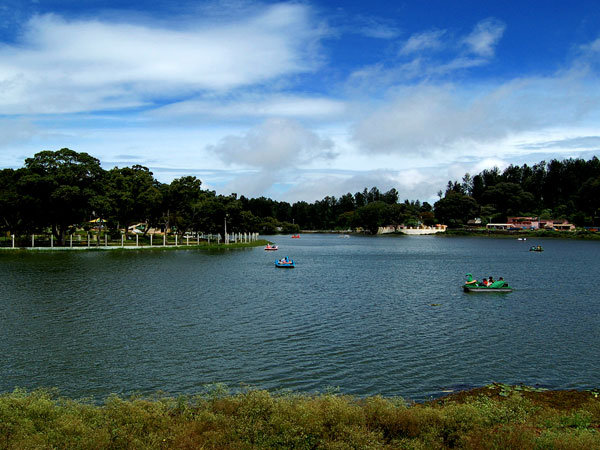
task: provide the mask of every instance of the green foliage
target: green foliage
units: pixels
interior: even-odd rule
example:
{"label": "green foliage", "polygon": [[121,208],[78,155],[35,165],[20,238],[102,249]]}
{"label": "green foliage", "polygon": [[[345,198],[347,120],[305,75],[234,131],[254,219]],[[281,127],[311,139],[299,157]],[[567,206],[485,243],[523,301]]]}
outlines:
{"label": "green foliage", "polygon": [[466,224],[469,219],[475,217],[478,212],[478,206],[475,200],[471,197],[460,192],[451,191],[446,194],[446,196],[435,203],[435,215],[441,222],[453,227],[457,227]]}
{"label": "green foliage", "polygon": [[98,160],[85,153],[79,153],[66,148],[54,152],[50,151],[43,151],[25,160],[25,168],[18,181],[19,191],[22,197],[32,199],[38,206],[35,219],[40,227],[51,227],[59,243],[63,242],[66,231],[72,224],[84,222],[91,214],[93,199],[101,192],[103,171]]}
{"label": "green foliage", "polygon": [[355,218],[354,225],[369,230],[372,234],[376,234],[379,227],[388,224],[388,220],[389,214],[388,215],[389,208],[387,204],[381,201],[375,201],[357,209],[355,213]]}
{"label": "green foliage", "polygon": [[166,184],[158,182],[148,168],[137,165],[104,171],[95,157],[65,148],[54,152],[43,151],[25,160],[25,167],[17,170],[7,169],[0,171],[0,230],[20,235],[50,231],[56,236],[58,246],[64,243],[65,235],[76,228],[85,228],[89,220],[101,217],[107,221],[107,227],[114,231],[125,229],[136,223],[144,223],[146,232],[151,227],[172,230],[181,235],[189,231],[223,235],[226,219],[228,232],[296,233],[302,230],[331,230],[362,229],[375,234],[380,226],[395,225],[415,226],[420,224],[433,225],[440,222],[455,228],[461,227],[476,216],[485,221],[505,221],[506,216],[527,214],[556,219],[564,218],[580,226],[600,226],[600,162],[597,158],[542,162],[531,167],[511,165],[502,172],[497,168],[487,169],[476,175],[465,174],[461,182],[449,181],[443,194],[433,207],[418,200],[399,202],[399,194],[395,187],[383,193],[376,187],[338,197],[329,196],[311,203],[301,201],[291,204],[262,197],[250,199],[236,194],[225,196],[201,189],[202,181],[192,176],[177,178]]}
{"label": "green foliage", "polygon": [[[522,396],[541,393],[511,387],[509,396],[494,398],[484,395],[466,399],[462,402],[450,401],[439,404],[409,406],[400,398],[369,397],[362,399],[331,393],[317,395],[271,394],[266,391],[252,389],[233,394],[224,385],[213,385],[197,396],[157,397],[151,400],[140,398],[123,399],[113,395],[100,405],[58,397],[54,391],[41,390],[30,392],[19,390],[0,396],[0,449],[52,448],[57,449],[146,449],[169,448],[185,449],[208,448],[233,449],[394,449],[398,448],[429,449],[480,449],[599,448],[600,404],[590,393],[590,401],[573,410],[536,406],[533,401]],[[495,384],[490,393],[509,387]]]}

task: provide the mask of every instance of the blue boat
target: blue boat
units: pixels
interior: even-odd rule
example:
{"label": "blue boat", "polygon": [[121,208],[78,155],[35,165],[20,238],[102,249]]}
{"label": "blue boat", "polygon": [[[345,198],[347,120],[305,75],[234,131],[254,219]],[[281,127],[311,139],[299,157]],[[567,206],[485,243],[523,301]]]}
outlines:
{"label": "blue boat", "polygon": [[278,260],[275,261],[275,266],[281,268],[294,268],[295,266],[295,262],[286,256],[282,259]]}

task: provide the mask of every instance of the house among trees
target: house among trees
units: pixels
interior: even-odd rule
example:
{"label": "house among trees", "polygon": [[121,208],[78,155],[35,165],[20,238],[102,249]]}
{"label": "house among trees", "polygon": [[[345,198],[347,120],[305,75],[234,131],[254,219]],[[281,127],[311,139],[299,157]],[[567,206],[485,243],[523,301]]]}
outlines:
{"label": "house among trees", "polygon": [[525,230],[544,230],[567,231],[575,231],[575,226],[566,220],[544,219],[540,219],[537,217],[518,217],[508,217],[506,223],[488,223],[485,228],[492,230],[508,230],[512,231]]}
{"label": "house among trees", "polygon": [[539,229],[539,222],[537,217],[507,217],[507,224],[509,225],[509,229],[517,229],[530,230]]}
{"label": "house among trees", "polygon": [[547,220],[539,220],[539,229],[543,229],[561,231],[575,231],[575,225],[570,223],[566,220],[556,220],[551,219]]}
{"label": "house among trees", "polygon": [[482,222],[481,218],[477,217],[478,218],[471,219],[467,221],[467,227],[474,228],[478,228],[482,226]]}

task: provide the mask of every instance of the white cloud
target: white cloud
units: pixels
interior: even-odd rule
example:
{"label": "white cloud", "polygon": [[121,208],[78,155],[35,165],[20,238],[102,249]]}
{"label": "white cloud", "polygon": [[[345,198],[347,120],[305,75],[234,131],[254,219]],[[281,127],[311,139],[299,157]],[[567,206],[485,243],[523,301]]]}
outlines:
{"label": "white cloud", "polygon": [[427,50],[436,50],[442,48],[444,44],[443,45],[442,39],[446,33],[444,30],[435,30],[413,34],[403,45],[400,51],[400,54],[406,55],[414,53],[418,53]]}
{"label": "white cloud", "polygon": [[399,170],[387,169],[365,170],[358,170],[345,173],[333,170],[329,171],[304,171],[300,173],[298,181],[288,190],[281,195],[285,201],[292,202],[304,200],[310,202],[323,199],[327,195],[339,197],[347,193],[354,194],[362,191],[366,188],[377,187],[382,193],[394,188],[398,191],[400,201],[407,199],[434,202],[438,199],[435,195],[439,189],[445,186],[450,176],[447,169],[430,168]]}
{"label": "white cloud", "polygon": [[354,137],[365,151],[375,153],[397,153],[406,154],[427,152],[431,153],[439,151],[464,131],[464,123],[457,126],[457,122],[464,122],[458,115],[462,113],[451,93],[452,86],[420,86],[413,88],[407,88],[386,105],[379,108],[370,115],[358,122],[354,130]]}
{"label": "white cloud", "polygon": [[25,119],[0,119],[0,149],[6,148],[13,144],[27,141],[37,134],[40,129],[29,120]]}
{"label": "white cloud", "polygon": [[159,117],[215,117],[219,120],[228,119],[253,118],[264,118],[271,117],[320,120],[325,119],[339,120],[345,114],[347,106],[344,101],[322,97],[310,97],[306,96],[277,94],[273,95],[254,95],[248,94],[231,100],[227,99],[210,100],[189,100],[171,104],[153,111],[151,115]]}
{"label": "white cloud", "polygon": [[181,29],[95,20],[67,20],[55,15],[34,16],[27,24],[21,41],[15,45],[0,46],[0,113],[53,113],[137,106],[162,97],[205,90],[220,91],[266,82],[281,77],[310,71],[315,69],[314,44],[320,37],[319,30],[312,28],[308,6],[290,3],[271,6],[250,17],[214,24],[203,22]]}
{"label": "white cloud", "polygon": [[354,70],[349,76],[347,82],[349,89],[373,91],[381,91],[387,88],[402,84],[443,79],[459,71],[488,64],[494,55],[495,48],[502,36],[505,28],[505,24],[493,19],[488,19],[477,24],[469,35],[456,37],[446,30],[432,30],[414,34],[404,41],[395,60],[385,62],[381,61],[371,65]]}
{"label": "white cloud", "polygon": [[535,130],[570,127],[596,123],[600,115],[600,86],[596,78],[572,76],[569,72],[565,77],[559,74],[554,77],[517,79],[496,85],[473,84],[460,86],[452,84],[423,84],[415,86],[404,86],[390,92],[389,101],[376,107],[355,125],[353,134],[356,141],[365,152],[391,154],[423,154],[433,156],[449,152],[457,153],[462,148],[484,148],[484,144],[492,142],[501,143],[504,139]]}
{"label": "white cloud", "polygon": [[396,28],[386,23],[381,20],[371,17],[369,18],[364,18],[362,21],[362,25],[358,25],[358,31],[362,34],[368,37],[379,39],[392,39],[398,36],[399,32]]}
{"label": "white cloud", "polygon": [[245,196],[249,198],[264,196],[268,196],[274,184],[275,184],[279,181],[282,174],[273,172],[268,170],[263,170],[250,173],[246,173],[235,177],[229,180],[222,188],[223,192],[232,193],[237,193]]}
{"label": "white cloud", "polygon": [[469,51],[479,56],[486,57],[490,57],[494,55],[495,47],[502,36],[506,27],[505,24],[494,19],[488,19],[478,23],[470,34],[462,40],[464,44],[465,44]]}
{"label": "white cloud", "polygon": [[315,133],[305,128],[297,122],[287,119],[268,119],[261,125],[249,131],[244,135],[228,135],[217,144],[208,147],[211,152],[217,155],[228,164],[276,169],[290,167],[316,159],[331,159],[335,157],[333,141],[326,138],[322,138]]}

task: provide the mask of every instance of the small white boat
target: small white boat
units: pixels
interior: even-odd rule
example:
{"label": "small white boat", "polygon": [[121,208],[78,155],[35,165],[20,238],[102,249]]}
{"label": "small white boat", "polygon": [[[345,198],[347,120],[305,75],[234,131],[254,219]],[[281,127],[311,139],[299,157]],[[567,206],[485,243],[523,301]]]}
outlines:
{"label": "small white boat", "polygon": [[269,251],[279,250],[277,245],[266,244],[268,245],[264,248],[264,250]]}

